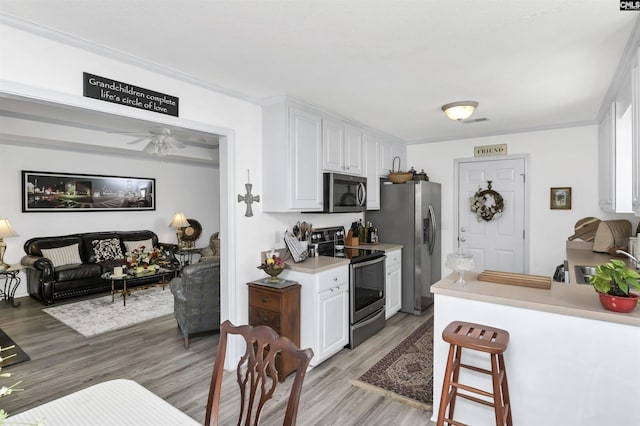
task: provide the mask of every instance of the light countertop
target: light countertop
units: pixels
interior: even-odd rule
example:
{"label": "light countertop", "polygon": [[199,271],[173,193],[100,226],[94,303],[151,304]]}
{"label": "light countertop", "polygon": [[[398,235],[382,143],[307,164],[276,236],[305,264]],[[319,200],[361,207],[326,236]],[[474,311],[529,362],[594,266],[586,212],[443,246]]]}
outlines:
{"label": "light countertop", "polygon": [[465,272],[466,286],[462,287],[451,284],[455,278],[455,273],[439,281],[432,286],[432,293],[499,304],[535,310],[616,323],[638,326],[640,327],[640,309],[636,308],[632,313],[617,313],[606,310],[602,307],[595,291],[591,285],[574,285],[563,283],[552,282],[550,290],[480,281],[477,278],[478,274],[473,272]]}
{"label": "light countertop", "polygon": [[[592,251],[593,243],[588,243],[580,241],[567,242],[566,254],[568,263],[570,279],[570,284],[577,284],[575,278],[576,276],[574,266],[595,266],[609,262],[614,256],[604,253],[597,253]],[[617,259],[625,261],[628,267],[633,268],[628,258],[614,257]]]}
{"label": "light countertop", "polygon": [[[350,263],[349,259],[341,258],[336,258],[328,256],[317,256],[308,258],[301,262],[296,263],[291,259],[287,260],[287,269],[294,271],[313,274],[341,266],[346,265]],[[402,244],[390,243],[379,243],[377,244],[370,244],[355,246],[345,246],[347,250],[351,248],[356,249],[362,248],[363,249],[378,250],[388,252],[393,250],[402,248]]]}
{"label": "light countertop", "polygon": [[375,244],[364,244],[356,246],[344,246],[347,248],[358,248],[365,249],[378,250],[388,252],[396,249],[400,249],[404,246],[402,244],[392,243],[379,243]]}
{"label": "light countertop", "polygon": [[295,263],[291,260],[287,262],[287,269],[299,272],[312,274],[320,272],[341,266],[350,264],[349,259],[341,258],[336,258],[328,256],[317,256],[315,257],[310,257],[301,262]]}

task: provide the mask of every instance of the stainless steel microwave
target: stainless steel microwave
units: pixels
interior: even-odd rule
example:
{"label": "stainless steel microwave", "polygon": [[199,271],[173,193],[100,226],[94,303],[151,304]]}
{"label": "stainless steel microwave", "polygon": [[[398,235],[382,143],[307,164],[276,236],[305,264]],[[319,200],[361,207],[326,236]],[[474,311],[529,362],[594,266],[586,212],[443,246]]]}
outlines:
{"label": "stainless steel microwave", "polygon": [[367,181],[365,177],[354,176],[334,173],[324,173],[324,195],[323,212],[328,213],[363,212],[366,210],[366,183]]}

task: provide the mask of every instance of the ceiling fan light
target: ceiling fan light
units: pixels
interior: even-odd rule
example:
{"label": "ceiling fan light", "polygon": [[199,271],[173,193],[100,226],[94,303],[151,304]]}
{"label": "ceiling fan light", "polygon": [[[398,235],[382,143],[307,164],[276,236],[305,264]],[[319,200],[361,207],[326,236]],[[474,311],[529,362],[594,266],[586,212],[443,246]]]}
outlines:
{"label": "ceiling fan light", "polygon": [[447,104],[441,107],[443,111],[444,111],[448,118],[458,121],[463,120],[471,116],[475,109],[478,105],[478,102],[474,101],[461,101]]}

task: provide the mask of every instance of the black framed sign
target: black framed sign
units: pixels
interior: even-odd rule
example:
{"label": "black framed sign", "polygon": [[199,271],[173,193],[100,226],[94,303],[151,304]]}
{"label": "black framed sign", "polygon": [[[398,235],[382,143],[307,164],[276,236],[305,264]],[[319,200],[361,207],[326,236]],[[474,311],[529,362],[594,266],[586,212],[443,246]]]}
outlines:
{"label": "black framed sign", "polygon": [[155,210],[155,179],[151,178],[130,177],[99,175],[27,171],[22,171],[22,212],[112,211]]}

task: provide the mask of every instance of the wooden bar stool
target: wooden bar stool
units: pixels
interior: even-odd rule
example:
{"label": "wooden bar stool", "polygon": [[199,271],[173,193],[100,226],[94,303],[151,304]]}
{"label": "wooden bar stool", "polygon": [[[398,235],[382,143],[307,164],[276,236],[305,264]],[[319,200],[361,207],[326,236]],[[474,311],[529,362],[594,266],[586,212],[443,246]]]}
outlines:
{"label": "wooden bar stool", "polygon": [[[457,396],[494,408],[497,426],[512,425],[512,420],[507,379],[503,356],[509,342],[509,335],[507,331],[478,324],[454,321],[445,328],[442,334],[443,339],[450,344],[448,359],[444,377],[437,422],[437,426],[443,426],[445,422],[449,425],[464,426],[464,424],[453,420],[456,398]],[[487,374],[492,376],[492,383],[493,393],[462,384],[458,382],[460,367]],[[462,348],[483,352],[490,354],[491,370],[461,363]],[[487,400],[464,393],[459,392],[459,390],[475,393],[491,399]],[[448,405],[448,414],[445,413]]]}

